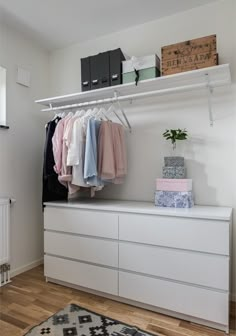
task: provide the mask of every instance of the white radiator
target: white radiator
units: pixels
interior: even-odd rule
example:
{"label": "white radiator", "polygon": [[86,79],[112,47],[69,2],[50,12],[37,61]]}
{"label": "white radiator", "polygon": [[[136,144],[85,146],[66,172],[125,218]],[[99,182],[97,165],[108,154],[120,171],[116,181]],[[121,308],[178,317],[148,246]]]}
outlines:
{"label": "white radiator", "polygon": [[0,287],[10,282],[10,247],[9,249],[10,241],[10,200],[8,199],[1,199],[0,197]]}

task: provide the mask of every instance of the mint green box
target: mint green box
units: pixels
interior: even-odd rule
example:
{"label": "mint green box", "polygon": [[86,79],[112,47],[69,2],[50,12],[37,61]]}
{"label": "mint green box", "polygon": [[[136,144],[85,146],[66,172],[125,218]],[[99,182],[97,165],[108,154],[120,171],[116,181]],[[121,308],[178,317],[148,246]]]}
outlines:
{"label": "mint green box", "polygon": [[122,60],[123,83],[128,83],[135,82],[136,76],[135,69],[140,72],[139,73],[139,81],[146,80],[158,77],[160,76],[160,58],[155,54],[151,55],[138,57],[134,57],[134,56],[127,60],[123,61]]}
{"label": "mint green box", "polygon": [[[158,77],[160,76],[160,72],[157,68],[153,67],[151,68],[143,69],[139,70],[139,81],[145,80]],[[133,70],[132,72],[124,73],[123,74],[123,84],[128,83],[135,82],[136,74]]]}

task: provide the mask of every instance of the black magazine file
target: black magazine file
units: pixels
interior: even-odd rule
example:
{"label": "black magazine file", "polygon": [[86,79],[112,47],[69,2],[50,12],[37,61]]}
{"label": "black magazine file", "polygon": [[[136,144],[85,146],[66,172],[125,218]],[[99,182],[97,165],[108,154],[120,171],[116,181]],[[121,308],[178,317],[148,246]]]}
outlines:
{"label": "black magazine file", "polygon": [[91,88],[92,90],[97,89],[101,87],[100,74],[99,58],[98,55],[95,55],[90,57],[90,62],[91,80]]}
{"label": "black magazine file", "polygon": [[105,52],[103,52],[98,54],[97,56],[98,58],[99,70],[99,74],[100,86],[101,88],[110,86],[110,64],[109,51]]}
{"label": "black magazine file", "polygon": [[91,88],[91,81],[90,64],[90,57],[86,57],[81,59],[81,87],[82,91],[89,91]]}
{"label": "black magazine file", "polygon": [[122,61],[126,60],[120,48],[116,49],[109,52],[110,56],[110,85],[112,86],[122,84]]}

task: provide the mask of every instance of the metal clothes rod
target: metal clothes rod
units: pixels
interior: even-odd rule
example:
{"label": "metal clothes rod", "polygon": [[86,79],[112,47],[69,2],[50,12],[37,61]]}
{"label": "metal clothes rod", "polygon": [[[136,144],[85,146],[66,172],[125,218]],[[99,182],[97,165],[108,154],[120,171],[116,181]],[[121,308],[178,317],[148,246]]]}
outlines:
{"label": "metal clothes rod", "polygon": [[71,104],[67,105],[61,105],[59,106],[46,108],[41,110],[42,112],[46,112],[60,110],[71,109],[79,107],[85,107],[95,105],[97,105],[109,103],[113,103],[117,101],[119,99],[115,98],[104,98],[106,99],[102,99],[88,102],[78,103]]}

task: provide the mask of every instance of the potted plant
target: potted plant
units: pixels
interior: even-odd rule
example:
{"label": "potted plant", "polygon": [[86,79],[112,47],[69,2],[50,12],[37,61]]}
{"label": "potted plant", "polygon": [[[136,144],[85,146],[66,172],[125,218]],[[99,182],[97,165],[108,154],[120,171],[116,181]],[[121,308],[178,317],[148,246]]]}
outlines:
{"label": "potted plant", "polygon": [[[182,141],[187,139],[188,135],[188,134],[186,129],[168,129],[170,130],[166,130],[163,134],[163,136],[166,140],[171,141],[173,151],[175,151],[177,143],[177,141]],[[169,156],[171,157],[166,157],[164,158],[165,162],[165,166],[171,167],[172,166],[176,167],[179,166],[184,166],[184,158],[180,156]]]}
{"label": "potted plant", "polygon": [[173,150],[177,149],[176,148],[176,143],[179,140],[186,140],[188,136],[187,131],[186,129],[169,129],[171,130],[167,130],[163,133],[163,137],[167,140],[170,140],[172,145]]}

